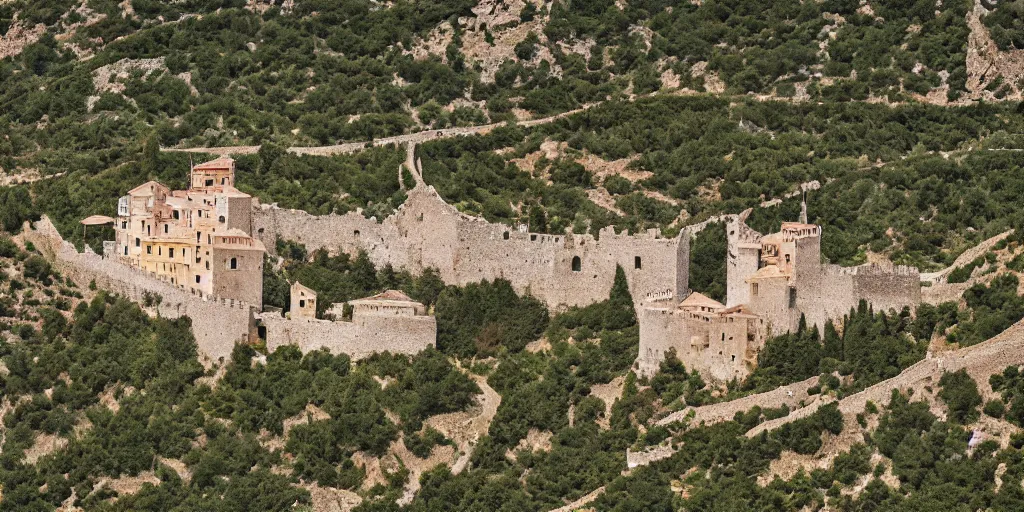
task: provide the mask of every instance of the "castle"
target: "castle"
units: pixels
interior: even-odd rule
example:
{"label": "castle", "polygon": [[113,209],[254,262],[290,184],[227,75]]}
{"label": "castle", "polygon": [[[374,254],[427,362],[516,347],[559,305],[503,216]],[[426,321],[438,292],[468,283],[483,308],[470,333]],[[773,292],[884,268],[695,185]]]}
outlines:
{"label": "castle", "polygon": [[218,159],[191,167],[189,189],[173,191],[161,183],[150,181],[132,189],[118,201],[118,217],[114,224],[115,240],[113,255],[122,263],[142,270],[162,281],[195,294],[238,300],[260,308],[262,304],[262,275],[265,246],[260,240],[251,237],[252,221],[252,197],[234,188],[235,162],[229,158]]}
{"label": "castle", "polygon": [[[899,309],[919,303],[921,292],[917,269],[871,265],[847,268],[821,263],[821,227],[806,222],[806,207],[799,222],[782,224],[780,232],[762,236],[744,223],[747,213],[731,217],[728,223],[727,304],[688,291],[689,232],[665,239],[657,229],[633,235],[606,228],[596,234],[543,234],[514,229],[462,213],[444,201],[432,187],[421,184],[409,191],[406,202],[380,223],[357,212],[321,216],[261,204],[234,188],[234,162],[226,157],[192,167],[189,190],[176,191],[152,181],[135,188],[119,200],[115,242],[105,245],[103,262],[59,249],[71,266],[87,267],[87,274],[133,297],[156,290],[179,299],[172,310],[178,314],[226,306],[228,323],[195,335],[201,349],[215,357],[227,355],[234,340],[263,338],[270,349],[291,343],[306,351],[322,348],[359,357],[378,351],[414,353],[436,342],[436,323],[422,305],[395,290],[349,303],[353,313],[347,321],[345,304],[334,304],[323,318],[317,318],[316,291],[293,282],[290,313],[262,312],[262,269],[264,253],[280,239],[300,242],[310,250],[366,252],[376,266],[391,265],[417,274],[432,267],[446,284],[463,285],[484,280],[507,279],[518,292],[532,294],[554,310],[600,302],[609,296],[617,266],[624,269],[641,325],[637,370],[645,376],[655,373],[668,350],[674,350],[687,367],[719,382],[746,376],[757,363],[757,355],[768,337],[796,329],[802,315],[815,327],[841,317],[864,298],[877,309]],[[120,270],[108,266],[113,260],[151,280],[139,287]]]}
{"label": "castle", "polygon": [[783,223],[779,232],[763,235],[748,227],[744,221],[748,212],[731,218],[727,224],[728,244],[727,269],[727,304],[723,305],[702,296],[695,299],[687,298],[674,307],[664,302],[646,305],[638,316],[640,323],[640,351],[637,362],[640,374],[651,375],[656,372],[666,353],[672,349],[686,366],[719,381],[744,378],[756,366],[758,353],[768,337],[796,330],[802,315],[809,324],[821,328],[830,319],[840,319],[863,299],[878,310],[899,310],[917,305],[921,299],[920,277],[917,268],[869,264],[848,268],[822,263],[820,247],[822,227],[807,223],[805,203],[800,221]]}

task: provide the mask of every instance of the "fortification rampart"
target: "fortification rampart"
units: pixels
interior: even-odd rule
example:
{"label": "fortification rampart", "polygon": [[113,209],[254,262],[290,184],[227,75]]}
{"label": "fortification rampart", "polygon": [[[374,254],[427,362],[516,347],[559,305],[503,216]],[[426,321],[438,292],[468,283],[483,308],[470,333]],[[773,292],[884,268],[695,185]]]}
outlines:
{"label": "fortification rampart", "polygon": [[246,339],[253,316],[251,305],[239,301],[196,295],[150,276],[144,272],[101,257],[88,247],[80,254],[71,243],[64,241],[48,218],[44,217],[34,225],[36,230],[26,231],[25,237],[44,253],[61,273],[69,277],[79,286],[84,288],[94,281],[98,287],[108,290],[140,303],[151,302],[157,313],[166,318],[190,317],[196,342],[200,352],[214,361],[229,358],[236,341]]}
{"label": "fortification rampart", "polygon": [[415,354],[436,343],[436,322],[433,316],[368,316],[351,322],[322,320],[304,318],[288,319],[277,313],[264,313],[256,316],[266,329],[267,348],[272,351],[283,345],[295,345],[304,353],[326,348],[333,354],[345,353],[354,359],[360,359],[377,352]]}
{"label": "fortification rampart", "polygon": [[277,239],[292,240],[305,244],[310,251],[322,248],[351,253],[364,250],[376,265],[388,264],[415,273],[434,267],[446,283],[458,285],[501,278],[508,280],[519,293],[529,292],[554,309],[584,305],[607,299],[613,282],[616,264],[624,268],[634,300],[638,303],[650,295],[679,297],[687,288],[689,238],[685,236],[664,239],[656,229],[631,236],[605,227],[596,238],[590,235],[526,233],[461,213],[446,203],[431,187],[419,186],[410,192],[406,201],[397,212],[380,223],[354,212],[343,215],[312,216],[304,212],[262,205],[256,207],[253,217],[255,233],[269,248],[273,248]]}

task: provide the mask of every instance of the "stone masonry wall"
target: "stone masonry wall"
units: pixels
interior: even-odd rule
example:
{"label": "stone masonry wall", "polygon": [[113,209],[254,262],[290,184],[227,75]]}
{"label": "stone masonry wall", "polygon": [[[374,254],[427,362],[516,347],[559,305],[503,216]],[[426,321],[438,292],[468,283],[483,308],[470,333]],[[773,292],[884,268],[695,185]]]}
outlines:
{"label": "stone masonry wall", "polygon": [[[636,304],[652,296],[679,297],[685,293],[688,283],[689,238],[685,236],[667,239],[654,230],[634,235],[615,233],[611,227],[602,230],[598,239],[590,235],[525,233],[461,213],[446,203],[431,187],[419,186],[410,192],[407,200],[396,213],[379,224],[358,214],[313,216],[304,212],[263,205],[255,207],[253,219],[255,233],[271,250],[278,238],[300,242],[310,251],[322,248],[352,253],[363,249],[376,265],[388,264],[417,274],[427,268],[436,268],[445,283],[459,285],[501,278],[507,279],[519,293],[529,292],[554,309],[585,305],[607,299],[618,263],[625,271]],[[574,258],[579,258],[579,271],[573,271]]]}
{"label": "stone masonry wall", "polygon": [[267,349],[272,351],[283,345],[295,345],[304,353],[326,348],[333,354],[345,353],[354,359],[361,359],[374,353],[388,351],[394,353],[415,354],[430,346],[434,346],[436,339],[436,322],[433,316],[412,316],[366,317],[353,322],[339,322],[304,318],[288,319],[276,312],[256,315],[266,328]]}
{"label": "stone masonry wall", "polygon": [[49,219],[43,217],[35,226],[35,231],[26,231],[26,240],[32,241],[53,263],[60,272],[69,277],[79,286],[85,288],[94,280],[98,287],[108,290],[140,303],[144,302],[148,293],[158,296],[160,301],[155,308],[161,316],[167,318],[190,317],[199,352],[213,361],[230,358],[235,342],[246,338],[252,318],[251,305],[238,301],[198,296],[152,277],[141,271],[101,257],[88,248],[80,254],[69,242],[64,241]]}

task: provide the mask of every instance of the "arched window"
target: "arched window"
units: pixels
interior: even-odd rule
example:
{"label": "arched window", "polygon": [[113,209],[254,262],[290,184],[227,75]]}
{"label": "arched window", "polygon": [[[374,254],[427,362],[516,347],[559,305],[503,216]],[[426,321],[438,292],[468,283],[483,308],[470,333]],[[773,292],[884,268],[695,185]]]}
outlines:
{"label": "arched window", "polygon": [[634,261],[634,265],[636,270],[642,269],[642,264],[641,257],[639,256],[635,256]]}
{"label": "arched window", "polygon": [[575,272],[580,272],[581,270],[581,260],[579,256],[574,256],[572,260],[571,267],[572,271]]}
{"label": "arched window", "polygon": [[218,220],[220,223],[224,223],[226,219],[225,218],[224,216],[220,216],[219,215]]}
{"label": "arched window", "polygon": [[234,270],[238,268],[237,263],[237,258],[233,257],[229,260],[228,269]]}

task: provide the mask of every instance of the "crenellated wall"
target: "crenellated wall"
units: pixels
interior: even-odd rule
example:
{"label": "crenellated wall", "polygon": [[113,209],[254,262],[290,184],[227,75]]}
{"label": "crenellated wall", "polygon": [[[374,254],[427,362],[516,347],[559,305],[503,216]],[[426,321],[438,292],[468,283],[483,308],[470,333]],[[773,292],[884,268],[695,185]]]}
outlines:
{"label": "crenellated wall", "polygon": [[446,284],[462,285],[483,280],[507,279],[519,293],[529,292],[554,309],[585,305],[607,299],[614,279],[616,265],[623,266],[636,304],[651,296],[679,297],[685,293],[688,283],[689,238],[685,235],[666,240],[656,229],[637,234],[617,233],[610,227],[602,230],[597,238],[591,235],[526,233],[461,213],[442,199],[432,187],[420,186],[409,192],[408,198],[395,214],[378,224],[375,219],[366,219],[360,214],[314,216],[304,212],[262,205],[256,207],[253,214],[254,233],[271,249],[278,238],[303,243],[310,252],[321,248],[352,253],[364,250],[377,266],[387,264],[416,273],[435,267]]}

